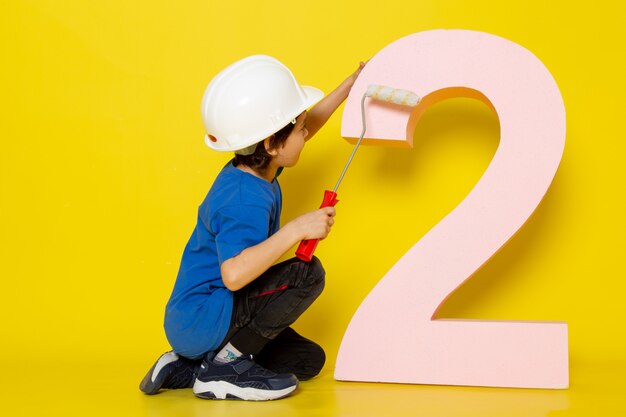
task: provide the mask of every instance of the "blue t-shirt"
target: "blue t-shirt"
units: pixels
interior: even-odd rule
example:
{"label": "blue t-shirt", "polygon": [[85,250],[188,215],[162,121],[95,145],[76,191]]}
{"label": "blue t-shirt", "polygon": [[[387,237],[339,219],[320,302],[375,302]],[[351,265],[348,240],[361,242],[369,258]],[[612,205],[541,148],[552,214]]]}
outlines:
{"label": "blue t-shirt", "polygon": [[245,249],[264,241],[278,230],[282,201],[281,188],[276,178],[271,183],[234,167],[231,160],[219,173],[198,211],[197,224],[184,250],[176,282],[166,308],[164,324],[167,337],[174,351],[189,358],[195,358],[215,349],[221,344],[230,326],[233,307],[233,293],[225,287],[221,277],[220,266],[223,262],[237,255]]}

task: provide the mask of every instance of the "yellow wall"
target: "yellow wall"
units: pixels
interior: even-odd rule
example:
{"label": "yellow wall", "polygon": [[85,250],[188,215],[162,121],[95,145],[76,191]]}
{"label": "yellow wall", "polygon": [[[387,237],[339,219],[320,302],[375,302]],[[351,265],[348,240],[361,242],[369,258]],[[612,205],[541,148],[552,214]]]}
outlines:
{"label": "yellow wall", "polygon": [[[215,154],[203,145],[199,103],[209,78],[232,61],[253,53],[268,53],[288,64],[300,81],[329,91],[363,61],[397,38],[416,32],[440,28],[460,28],[489,32],[515,41],[535,53],[550,70],[561,88],[567,111],[567,143],[561,166],[543,203],[515,238],[447,302],[439,314],[444,317],[529,320],[561,320],[569,322],[572,361],[621,357],[626,348],[623,305],[625,232],[624,161],[626,147],[620,121],[624,119],[624,6],[618,1],[598,1],[579,9],[570,1],[371,1],[193,1],[4,1],[0,9],[2,111],[0,165],[0,272],[2,279],[0,351],[24,357],[40,352],[121,355],[154,358],[168,347],[162,329],[162,313],[174,280],[182,250],[195,222],[195,211],[228,155]],[[342,186],[336,226],[317,251],[327,268],[327,290],[296,327],[325,346],[332,361],[346,325],[361,300],[400,255],[464,198],[486,168],[498,144],[498,120],[483,103],[459,98],[441,103],[427,111],[417,128],[414,150],[362,147]],[[283,221],[318,206],[324,189],[333,186],[352,148],[339,137],[341,110],[309,145],[299,165],[281,176],[285,202]]]}

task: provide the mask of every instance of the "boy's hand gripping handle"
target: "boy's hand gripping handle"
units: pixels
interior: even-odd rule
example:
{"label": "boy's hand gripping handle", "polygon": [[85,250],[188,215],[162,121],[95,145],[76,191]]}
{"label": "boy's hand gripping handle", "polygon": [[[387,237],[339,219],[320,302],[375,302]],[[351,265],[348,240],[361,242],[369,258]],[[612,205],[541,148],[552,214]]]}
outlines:
{"label": "boy's hand gripping handle", "polygon": [[[296,256],[300,259],[307,262],[311,261],[314,252],[320,239],[312,239],[310,240],[302,240],[296,252]],[[339,200],[337,200],[337,193],[333,191],[325,190],[324,194],[324,198],[320,208],[327,207],[332,207],[336,205]]]}

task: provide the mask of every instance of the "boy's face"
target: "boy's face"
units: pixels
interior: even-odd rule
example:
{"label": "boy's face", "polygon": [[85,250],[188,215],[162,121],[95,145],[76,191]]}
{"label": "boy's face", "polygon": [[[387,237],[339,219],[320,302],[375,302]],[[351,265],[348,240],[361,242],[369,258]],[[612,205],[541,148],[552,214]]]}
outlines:
{"label": "boy's face", "polygon": [[304,146],[308,131],[305,123],[307,116],[307,112],[305,111],[297,117],[294,128],[282,146],[272,150],[270,152],[274,157],[271,162],[276,164],[276,166],[283,167],[290,167],[295,166],[299,159],[300,154]]}

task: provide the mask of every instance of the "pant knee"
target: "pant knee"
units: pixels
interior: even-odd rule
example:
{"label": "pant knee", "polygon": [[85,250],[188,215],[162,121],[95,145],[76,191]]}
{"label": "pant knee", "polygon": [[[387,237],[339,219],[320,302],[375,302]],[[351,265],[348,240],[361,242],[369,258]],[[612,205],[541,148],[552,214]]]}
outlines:
{"label": "pant knee", "polygon": [[320,260],[315,256],[313,256],[311,260],[308,264],[309,269],[309,273],[312,275],[322,277],[322,279],[325,275],[325,271],[323,266]]}
{"label": "pant knee", "polygon": [[319,295],[323,291],[325,284],[325,271],[321,262],[317,257],[313,256],[312,260],[307,263],[307,272],[306,277],[307,283],[313,287],[315,292]]}

